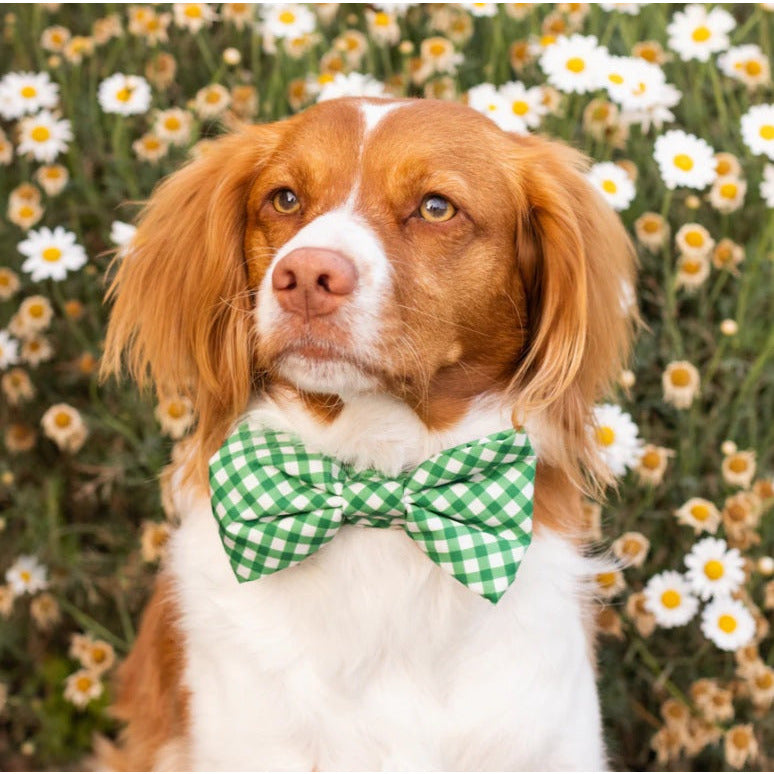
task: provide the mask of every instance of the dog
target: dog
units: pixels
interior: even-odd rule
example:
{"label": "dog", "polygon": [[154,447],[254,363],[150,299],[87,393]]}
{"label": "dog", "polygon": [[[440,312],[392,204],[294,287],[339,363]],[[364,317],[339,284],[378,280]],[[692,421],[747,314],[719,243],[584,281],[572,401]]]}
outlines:
{"label": "dog", "polygon": [[[180,521],[130,654],[120,670],[114,713],[126,723],[118,743],[101,745],[101,766],[117,769],[428,770],[601,770],[606,764],[595,678],[592,590],[595,560],[584,555],[582,493],[609,480],[590,433],[591,408],[620,373],[629,349],[634,319],[622,299],[634,285],[634,255],[623,225],[583,176],[586,160],[573,149],[541,137],[510,134],[465,105],[426,100],[351,97],[322,102],[284,121],[247,127],[212,142],[197,158],[159,184],[141,215],[136,234],[115,275],[103,373],[128,369],[140,385],[152,383],[159,393],[191,396],[197,420],[170,484]],[[506,432],[528,438],[537,459],[531,539],[512,582],[492,601],[454,577],[396,523],[383,529],[343,522],[317,551],[290,566],[248,580],[235,574],[211,500],[211,462],[240,423],[251,433],[266,432],[354,472],[375,471],[392,480],[446,450]]]}

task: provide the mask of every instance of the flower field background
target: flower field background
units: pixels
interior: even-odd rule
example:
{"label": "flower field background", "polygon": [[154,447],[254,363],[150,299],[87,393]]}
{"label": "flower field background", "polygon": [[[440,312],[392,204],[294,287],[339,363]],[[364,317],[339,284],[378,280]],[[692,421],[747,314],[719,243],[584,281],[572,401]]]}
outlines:
{"label": "flower field background", "polygon": [[[590,427],[620,484],[603,505],[588,503],[588,536],[619,559],[623,568],[598,576],[601,700],[614,769],[771,769],[774,764],[774,645],[770,630],[774,585],[774,112],[770,62],[774,37],[772,4],[704,6],[613,4],[501,4],[425,5],[4,5],[0,22],[0,517],[0,769],[56,769],[80,764],[95,734],[118,730],[107,713],[114,667],[127,653],[175,515],[168,506],[162,469],[193,420],[187,399],[156,401],[127,383],[99,383],[98,370],[108,311],[102,302],[111,254],[130,249],[131,221],[158,181],[194,154],[207,153],[207,140],[246,121],[275,121],[319,100],[347,94],[402,95],[466,101],[512,132],[542,132],[575,145],[593,160],[589,178],[619,211],[637,246],[641,271],[635,295],[644,320],[631,366]],[[622,287],[622,305],[632,306],[634,290]]]}

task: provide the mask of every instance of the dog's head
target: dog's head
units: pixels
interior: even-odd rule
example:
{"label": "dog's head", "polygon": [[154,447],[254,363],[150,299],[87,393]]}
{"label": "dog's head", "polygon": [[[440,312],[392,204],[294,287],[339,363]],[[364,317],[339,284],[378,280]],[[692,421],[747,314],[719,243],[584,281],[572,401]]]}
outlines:
{"label": "dog's head", "polygon": [[189,394],[197,409],[197,438],[203,461],[215,450],[254,392],[277,382],[343,402],[362,391],[384,391],[405,400],[431,428],[451,424],[481,395],[498,392],[513,403],[516,418],[538,415],[552,441],[544,450],[549,461],[571,474],[596,465],[586,432],[591,406],[619,371],[630,340],[631,316],[624,300],[634,278],[631,249],[622,224],[582,176],[583,159],[567,147],[538,138],[507,134],[483,115],[460,105],[427,100],[342,99],[322,103],[283,122],[251,127],[213,142],[201,156],[160,184],[141,217],[138,231],[110,292],[116,298],[106,344],[104,371],[119,369],[123,351],[137,380],[152,380],[160,392]]}

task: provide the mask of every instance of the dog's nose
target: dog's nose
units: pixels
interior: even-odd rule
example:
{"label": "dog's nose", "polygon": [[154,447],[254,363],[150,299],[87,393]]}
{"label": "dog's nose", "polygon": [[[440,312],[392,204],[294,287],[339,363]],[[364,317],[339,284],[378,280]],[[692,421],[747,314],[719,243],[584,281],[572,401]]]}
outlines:
{"label": "dog's nose", "polygon": [[300,315],[307,319],[334,313],[356,288],[358,276],[357,271],[352,261],[336,251],[319,248],[297,248],[286,255],[275,266],[272,276],[272,284],[274,292],[282,308],[291,313]]}

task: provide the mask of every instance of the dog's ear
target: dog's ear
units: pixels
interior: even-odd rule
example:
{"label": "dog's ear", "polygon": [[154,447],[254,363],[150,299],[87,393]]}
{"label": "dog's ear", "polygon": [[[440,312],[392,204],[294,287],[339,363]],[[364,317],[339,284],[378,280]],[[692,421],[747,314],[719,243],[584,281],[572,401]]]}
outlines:
{"label": "dog's ear", "polygon": [[633,247],[619,218],[583,176],[586,159],[568,147],[536,137],[516,137],[513,164],[518,171],[517,195],[522,215],[516,237],[516,258],[528,301],[528,340],[521,363],[513,383],[516,417],[539,414],[539,424],[553,440],[546,445],[548,461],[566,470],[578,483],[581,469],[590,475],[591,484],[607,483],[611,475],[597,455],[589,433],[592,408],[617,378],[628,355],[636,313],[634,307],[635,267]]}
{"label": "dog's ear", "polygon": [[250,186],[262,164],[276,145],[280,131],[277,124],[247,128],[209,143],[200,156],[163,181],[155,190],[139,218],[138,229],[119,266],[107,295],[113,302],[102,365],[102,376],[121,371],[123,363],[141,386],[151,382],[160,396],[179,394],[189,397],[194,402],[199,437],[207,450],[246,406],[251,387],[254,327],[251,322],[251,301],[243,250],[246,210]]}

